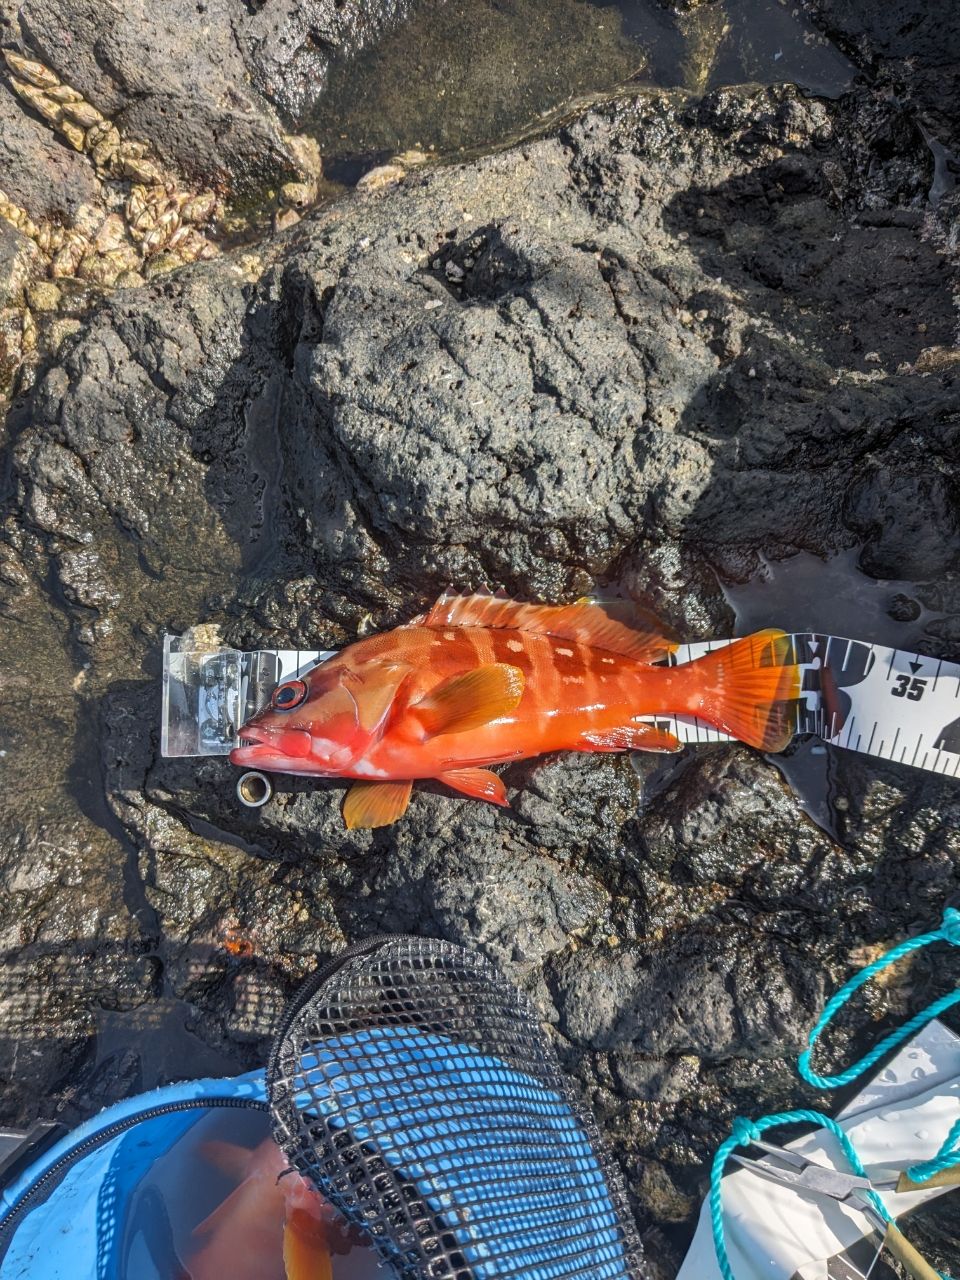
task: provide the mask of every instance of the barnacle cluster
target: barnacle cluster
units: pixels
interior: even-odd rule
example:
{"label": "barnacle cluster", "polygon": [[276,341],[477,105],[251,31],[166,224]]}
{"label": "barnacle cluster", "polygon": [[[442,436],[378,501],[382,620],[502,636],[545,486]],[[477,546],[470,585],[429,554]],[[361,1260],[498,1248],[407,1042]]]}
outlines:
{"label": "barnacle cluster", "polygon": [[2,50],[11,88],[75,149],[89,157],[102,181],[103,209],[83,206],[69,226],[48,219],[38,223],[0,190],[0,215],[34,241],[46,260],[50,277],[75,277],[103,286],[136,284],[161,271],[217,254],[217,247],[203,232],[222,212],[216,192],[183,190],[163,169],[144,142],[123,138],[114,123],[44,65],[10,50]]}
{"label": "barnacle cluster", "polygon": [[[72,148],[87,157],[98,177],[98,199],[77,209],[70,221],[51,218],[36,220],[8,194],[0,189],[0,216],[34,244],[28,259],[31,277],[48,276],[25,290],[22,303],[0,309],[0,392],[12,373],[38,347],[38,317],[43,314],[41,327],[47,347],[78,325],[75,316],[86,289],[138,286],[162,272],[219,254],[210,232],[213,225],[226,225],[224,204],[214,189],[190,189],[164,167],[145,142],[125,137],[115,123],[41,62],[4,48],[0,68],[10,88]],[[316,198],[321,161],[313,139],[294,135],[284,139],[301,172],[301,180],[284,184],[276,194],[278,225],[291,225]]]}

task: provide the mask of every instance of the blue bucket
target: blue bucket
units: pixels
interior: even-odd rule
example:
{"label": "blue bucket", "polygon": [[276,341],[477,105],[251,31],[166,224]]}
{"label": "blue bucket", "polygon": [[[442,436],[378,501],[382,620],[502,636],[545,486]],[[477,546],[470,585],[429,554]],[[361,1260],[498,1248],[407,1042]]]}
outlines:
{"label": "blue bucket", "polygon": [[[178,1207],[173,1197],[161,1197],[154,1183],[164,1160],[198,1128],[227,1113],[246,1112],[247,1128],[268,1134],[270,1126],[263,1071],[229,1079],[194,1080],[155,1090],[111,1106],[50,1146],[0,1192],[0,1280],[134,1280],[170,1280],[177,1275],[176,1224],[169,1216]],[[222,1190],[210,1185],[211,1200]]]}

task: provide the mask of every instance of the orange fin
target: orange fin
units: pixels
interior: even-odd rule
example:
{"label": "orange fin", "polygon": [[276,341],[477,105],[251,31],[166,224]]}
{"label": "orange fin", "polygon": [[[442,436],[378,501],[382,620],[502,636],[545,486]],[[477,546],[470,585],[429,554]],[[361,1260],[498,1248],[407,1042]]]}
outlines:
{"label": "orange fin", "polygon": [[283,1258],[286,1280],[333,1280],[333,1269],[331,1256],[322,1226],[308,1215],[295,1210],[285,1224],[283,1236]]}
{"label": "orange fin", "polygon": [[439,775],[437,780],[449,787],[470,797],[490,802],[503,807],[509,807],[505,786],[499,776],[487,769],[477,768],[464,768],[445,772]]}
{"label": "orange fin", "polygon": [[390,825],[402,817],[408,806],[412,789],[412,781],[355,781],[344,798],[342,813],[347,829],[374,828]]}
{"label": "orange fin", "polygon": [[796,664],[790,637],[778,629],[768,629],[734,642],[679,668],[697,676],[702,701],[696,714],[748,744],[769,751],[783,750],[796,732],[794,701],[800,696],[800,669]]}
{"label": "orange fin", "polygon": [[518,704],[523,694],[525,679],[521,669],[507,664],[498,663],[481,666],[443,682],[410,708],[428,736],[463,732],[477,728],[510,713]]}
{"label": "orange fin", "polygon": [[677,647],[677,642],[666,626],[648,615],[639,613],[629,602],[617,601],[606,603],[582,600],[570,605],[558,606],[525,603],[490,594],[454,595],[445,593],[428,612],[409,625],[421,625],[434,628],[474,626],[501,629],[511,629],[549,635],[632,657],[638,661],[652,663],[665,657]]}
{"label": "orange fin", "polygon": [[600,731],[588,731],[581,736],[584,750],[598,750],[613,751],[640,750],[654,752],[677,752],[683,749],[683,745],[675,735],[652,724],[636,724]]}

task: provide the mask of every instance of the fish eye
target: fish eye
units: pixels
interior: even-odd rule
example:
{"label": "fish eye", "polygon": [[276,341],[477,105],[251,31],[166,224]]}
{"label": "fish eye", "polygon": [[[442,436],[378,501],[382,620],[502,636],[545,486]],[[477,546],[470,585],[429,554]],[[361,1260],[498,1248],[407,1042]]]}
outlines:
{"label": "fish eye", "polygon": [[300,706],[307,697],[308,690],[304,681],[297,679],[285,683],[277,687],[271,695],[271,705],[275,710],[288,711]]}

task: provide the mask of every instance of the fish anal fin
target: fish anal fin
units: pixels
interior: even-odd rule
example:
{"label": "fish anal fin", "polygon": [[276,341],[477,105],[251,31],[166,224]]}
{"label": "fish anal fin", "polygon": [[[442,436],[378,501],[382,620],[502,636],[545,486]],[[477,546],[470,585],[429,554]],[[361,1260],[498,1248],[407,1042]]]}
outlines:
{"label": "fish anal fin", "polygon": [[445,593],[428,612],[414,621],[418,625],[434,628],[471,626],[515,630],[547,635],[629,656],[638,661],[652,663],[668,656],[677,646],[677,641],[670,628],[626,601],[601,602],[584,599],[570,605],[545,605],[525,603],[490,594],[454,595]]}
{"label": "fish anal fin", "polygon": [[678,668],[677,673],[688,670],[700,691],[700,705],[697,714],[745,743],[767,751],[782,751],[796,731],[794,702],[800,695],[801,678],[789,635],[780,630],[768,629],[733,642]]}
{"label": "fish anal fin", "polygon": [[286,1280],[333,1280],[332,1260],[322,1223],[304,1211],[295,1209],[289,1214],[285,1223],[283,1237],[283,1258]]}
{"label": "fish anal fin", "polygon": [[508,664],[496,663],[482,666],[442,682],[408,709],[428,737],[469,731],[489,723],[513,711],[522,697],[525,679],[521,669]]}
{"label": "fish anal fin", "polygon": [[674,753],[683,749],[683,745],[677,736],[652,724],[638,724],[616,727],[608,730],[588,731],[581,736],[582,750],[622,751],[633,750]]}
{"label": "fish anal fin", "polygon": [[498,775],[487,769],[473,767],[451,770],[440,774],[437,780],[449,787],[465,795],[504,807],[509,807],[505,786]]}
{"label": "fish anal fin", "polygon": [[357,781],[351,786],[344,799],[343,806],[343,816],[347,830],[376,828],[390,825],[402,817],[408,806],[412,789],[412,781]]}

